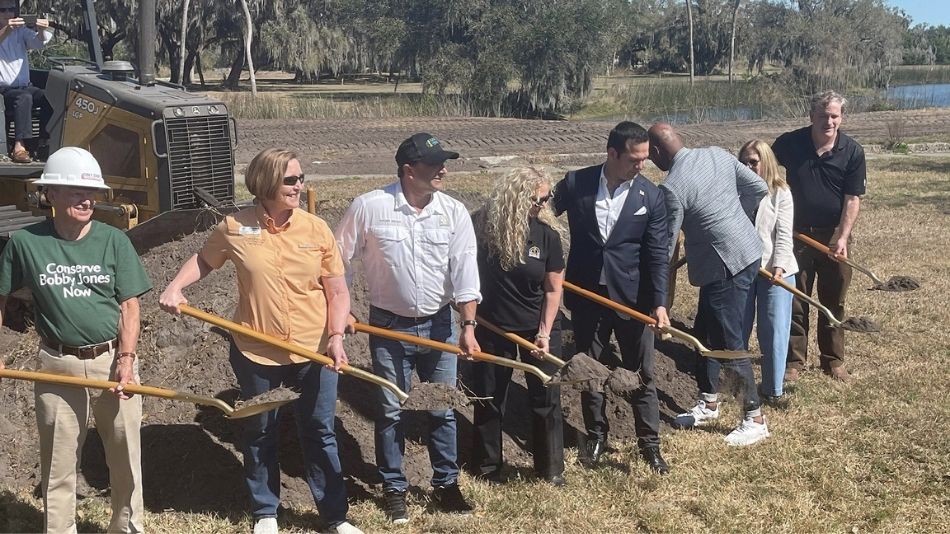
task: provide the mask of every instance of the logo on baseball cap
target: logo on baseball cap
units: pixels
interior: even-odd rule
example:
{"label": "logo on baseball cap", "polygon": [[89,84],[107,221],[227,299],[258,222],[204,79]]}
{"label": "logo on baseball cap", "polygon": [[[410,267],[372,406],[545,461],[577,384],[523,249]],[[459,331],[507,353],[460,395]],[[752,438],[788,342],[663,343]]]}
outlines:
{"label": "logo on baseball cap", "polygon": [[395,159],[398,165],[411,164],[421,161],[424,163],[432,165],[439,165],[450,159],[455,159],[459,158],[459,153],[451,151],[444,150],[439,139],[432,135],[427,133],[417,133],[402,142],[396,152]]}

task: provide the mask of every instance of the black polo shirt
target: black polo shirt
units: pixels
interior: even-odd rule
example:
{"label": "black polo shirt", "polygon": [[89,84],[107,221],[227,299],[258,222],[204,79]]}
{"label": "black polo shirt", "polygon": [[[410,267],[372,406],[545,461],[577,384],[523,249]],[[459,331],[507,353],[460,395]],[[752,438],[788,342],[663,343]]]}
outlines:
{"label": "black polo shirt", "polygon": [[529,224],[529,233],[525,248],[525,264],[516,265],[511,271],[504,271],[501,267],[497,256],[489,256],[481,241],[478,248],[478,263],[481,286],[482,300],[478,306],[478,314],[498,326],[510,332],[536,331],[539,324],[544,297],[544,278],[547,273],[561,271],[565,266],[560,236],[554,229],[532,218]]}
{"label": "black polo shirt", "polygon": [[778,161],[786,170],[786,175],[794,201],[794,227],[799,229],[807,227],[836,227],[840,221],[845,195],[862,196],[866,190],[866,162],[863,147],[850,137],[839,131],[833,148],[822,156],[818,156],[811,138],[811,126],[783,134],[777,138],[772,147]]}

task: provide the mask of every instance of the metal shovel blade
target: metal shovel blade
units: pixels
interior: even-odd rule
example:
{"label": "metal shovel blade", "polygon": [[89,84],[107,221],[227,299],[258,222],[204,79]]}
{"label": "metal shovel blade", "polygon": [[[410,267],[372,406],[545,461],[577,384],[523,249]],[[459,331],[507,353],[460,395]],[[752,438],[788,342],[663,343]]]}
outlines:
{"label": "metal shovel blade", "polygon": [[709,350],[705,351],[700,351],[701,356],[719,359],[732,359],[755,358],[760,357],[761,354],[745,351],[723,350]]}
{"label": "metal shovel blade", "polygon": [[237,419],[249,417],[277,409],[282,406],[291,402],[296,399],[289,399],[287,400],[278,400],[259,403],[254,403],[237,408],[226,414],[229,419]]}

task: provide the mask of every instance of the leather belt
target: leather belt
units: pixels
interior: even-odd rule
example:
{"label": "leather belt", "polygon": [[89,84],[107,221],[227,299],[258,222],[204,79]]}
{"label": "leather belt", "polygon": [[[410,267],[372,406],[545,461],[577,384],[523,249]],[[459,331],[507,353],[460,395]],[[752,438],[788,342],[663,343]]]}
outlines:
{"label": "leather belt", "polygon": [[81,360],[87,360],[94,359],[104,353],[108,352],[117,346],[116,339],[97,344],[82,346],[71,346],[62,344],[46,338],[40,338],[44,345],[61,353],[74,356]]}

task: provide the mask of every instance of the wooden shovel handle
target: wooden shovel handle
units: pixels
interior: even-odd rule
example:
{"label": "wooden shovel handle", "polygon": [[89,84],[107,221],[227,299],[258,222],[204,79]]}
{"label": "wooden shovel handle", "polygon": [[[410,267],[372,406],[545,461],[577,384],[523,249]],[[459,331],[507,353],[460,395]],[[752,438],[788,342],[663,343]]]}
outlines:
{"label": "wooden shovel handle", "polygon": [[[535,344],[522,337],[510,332],[507,332],[480,316],[476,316],[476,321],[481,325],[495,333],[522,347],[532,351],[541,352],[539,347]],[[565,361],[548,352],[542,352],[544,359],[560,367],[566,365]]]}
{"label": "wooden shovel handle", "polygon": [[627,306],[620,304],[598,294],[575,285],[567,281],[563,281],[564,288],[616,311],[623,313],[639,321],[651,326],[655,326],[658,321],[652,317]]}
{"label": "wooden shovel handle", "polygon": [[[409,343],[459,355],[463,353],[462,349],[458,346],[387,329],[373,326],[363,323],[357,322],[353,324],[356,331],[378,336],[398,341]],[[500,357],[477,351],[470,354],[473,359],[493,363],[507,364],[511,361]]]}
{"label": "wooden shovel handle", "polygon": [[[0,377],[80,387],[84,387],[103,390],[108,390],[118,386],[119,382],[40,372],[6,369],[0,369]],[[130,383],[123,386],[123,390],[131,393],[166,398],[175,398],[179,393],[173,390]]]}
{"label": "wooden shovel handle", "polygon": [[822,243],[807,235],[797,232],[793,232],[793,236],[800,241],[822,252],[831,256],[838,261],[843,261],[844,258],[832,251],[827,245]]}

